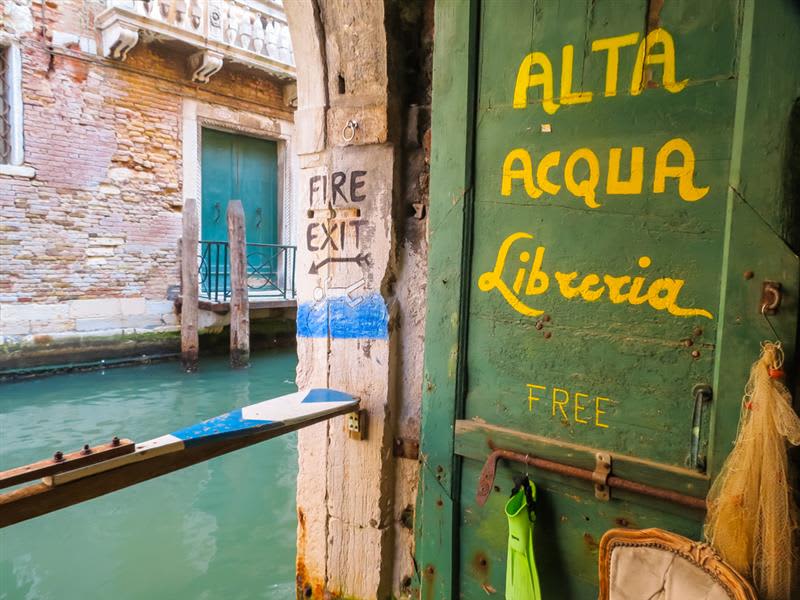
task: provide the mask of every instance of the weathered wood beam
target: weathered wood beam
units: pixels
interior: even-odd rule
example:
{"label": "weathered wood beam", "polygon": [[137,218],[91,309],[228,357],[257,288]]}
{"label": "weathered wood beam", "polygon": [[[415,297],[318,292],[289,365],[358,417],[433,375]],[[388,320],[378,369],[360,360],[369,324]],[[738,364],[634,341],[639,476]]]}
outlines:
{"label": "weathered wood beam", "polygon": [[0,495],[0,528],[24,521],[104,495],[217,457],[234,451],[296,430],[333,417],[351,412],[353,407],[345,407],[340,410],[305,422],[288,425],[245,438],[223,440],[155,457],[145,461],[134,463],[60,485],[50,486],[45,483],[39,483]]}
{"label": "weathered wood beam", "polygon": [[230,342],[230,360],[232,368],[240,368],[249,366],[250,343],[249,338],[250,333],[247,276],[247,263],[244,213],[241,201],[232,199],[228,204],[227,213],[228,239],[229,244],[231,269],[231,293]]}
{"label": "weathered wood beam", "polygon": [[181,272],[181,359],[183,367],[186,372],[193,372],[197,370],[199,351],[198,318],[198,270],[197,253],[199,238],[197,202],[193,199],[189,199],[184,203],[182,221]]}

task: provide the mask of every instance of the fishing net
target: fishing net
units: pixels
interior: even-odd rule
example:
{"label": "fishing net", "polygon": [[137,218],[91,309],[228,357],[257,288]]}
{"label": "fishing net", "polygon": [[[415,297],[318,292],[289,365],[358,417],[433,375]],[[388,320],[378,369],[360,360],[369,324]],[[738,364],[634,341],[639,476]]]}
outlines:
{"label": "fishing net", "polygon": [[709,492],[705,536],[723,558],[741,573],[750,576],[763,600],[790,600],[793,573],[798,566],[794,543],[798,520],[797,508],[793,502],[787,454],[788,444],[800,445],[800,419],[792,409],[790,393],[781,382],[783,355],[779,344],[764,342],[759,360],[752,366],[745,392],[735,445]]}

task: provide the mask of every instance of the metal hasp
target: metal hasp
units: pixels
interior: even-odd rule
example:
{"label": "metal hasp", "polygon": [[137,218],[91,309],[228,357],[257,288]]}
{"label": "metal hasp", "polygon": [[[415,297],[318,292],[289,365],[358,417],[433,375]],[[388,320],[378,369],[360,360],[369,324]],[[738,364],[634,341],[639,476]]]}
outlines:
{"label": "metal hasp", "polygon": [[[495,449],[488,457],[481,471],[478,483],[476,498],[478,505],[483,506],[486,502],[494,484],[497,463],[500,458],[528,465],[546,471],[560,475],[574,478],[597,484],[597,472],[508,450],[500,449]],[[605,479],[604,486],[607,492],[609,488],[616,488],[630,492],[655,498],[683,506],[704,511],[706,507],[705,499],[691,496],[670,490],[655,487],[614,476],[609,474]],[[601,456],[608,458],[606,462],[610,472],[611,462],[610,454],[598,453],[598,464]]]}
{"label": "metal hasp", "polygon": [[707,384],[696,384],[693,389],[694,404],[691,435],[689,466],[697,471],[702,472],[706,472],[706,457],[700,453],[701,430],[705,408],[711,401],[713,397],[713,392],[711,386]]}
{"label": "metal hasp", "polygon": [[773,315],[777,314],[781,304],[782,298],[782,286],[780,282],[766,280],[762,282],[760,309],[761,314],[766,315]]}
{"label": "metal hasp", "polygon": [[595,493],[595,497],[600,500],[606,502],[610,501],[610,493],[608,485],[608,481],[611,471],[611,455],[607,453],[599,452],[596,455],[595,469],[593,472],[593,477]]}

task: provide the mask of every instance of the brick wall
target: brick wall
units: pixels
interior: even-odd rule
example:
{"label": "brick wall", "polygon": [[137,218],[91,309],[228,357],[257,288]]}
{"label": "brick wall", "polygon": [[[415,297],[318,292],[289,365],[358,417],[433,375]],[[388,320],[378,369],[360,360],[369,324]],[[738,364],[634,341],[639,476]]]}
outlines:
{"label": "brick wall", "polygon": [[[226,66],[207,84],[192,84],[185,65],[189,50],[163,44],[137,44],[124,63],[103,59],[86,49],[98,41],[92,22],[103,3],[75,0],[56,2],[48,0],[44,6],[45,38],[42,33],[42,5],[35,1],[29,6],[34,28],[18,36],[23,60],[23,79],[25,164],[36,171],[33,179],[0,175],[0,251],[0,338],[56,332],[104,330],[175,327],[175,319],[166,300],[168,286],[179,283],[176,251],[181,225],[182,187],[182,103],[188,98],[238,111],[291,120],[292,114],[284,105],[281,86],[259,72]],[[3,27],[13,32],[14,24],[4,17]],[[63,44],[49,48],[55,35]]]}

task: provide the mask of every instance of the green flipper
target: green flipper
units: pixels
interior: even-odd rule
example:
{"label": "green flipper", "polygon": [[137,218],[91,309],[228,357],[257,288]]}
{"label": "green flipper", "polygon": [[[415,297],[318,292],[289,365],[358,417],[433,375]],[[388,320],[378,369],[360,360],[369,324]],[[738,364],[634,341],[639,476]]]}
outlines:
{"label": "green flipper", "polygon": [[530,485],[530,500],[534,500],[536,496],[536,489],[534,484],[526,477],[522,484],[514,487],[516,491],[506,503],[505,512],[508,520],[509,534],[506,580],[506,600],[541,600],[539,581],[535,563],[533,543],[533,529],[535,516],[532,510],[529,511],[529,501],[526,497],[525,482]]}

